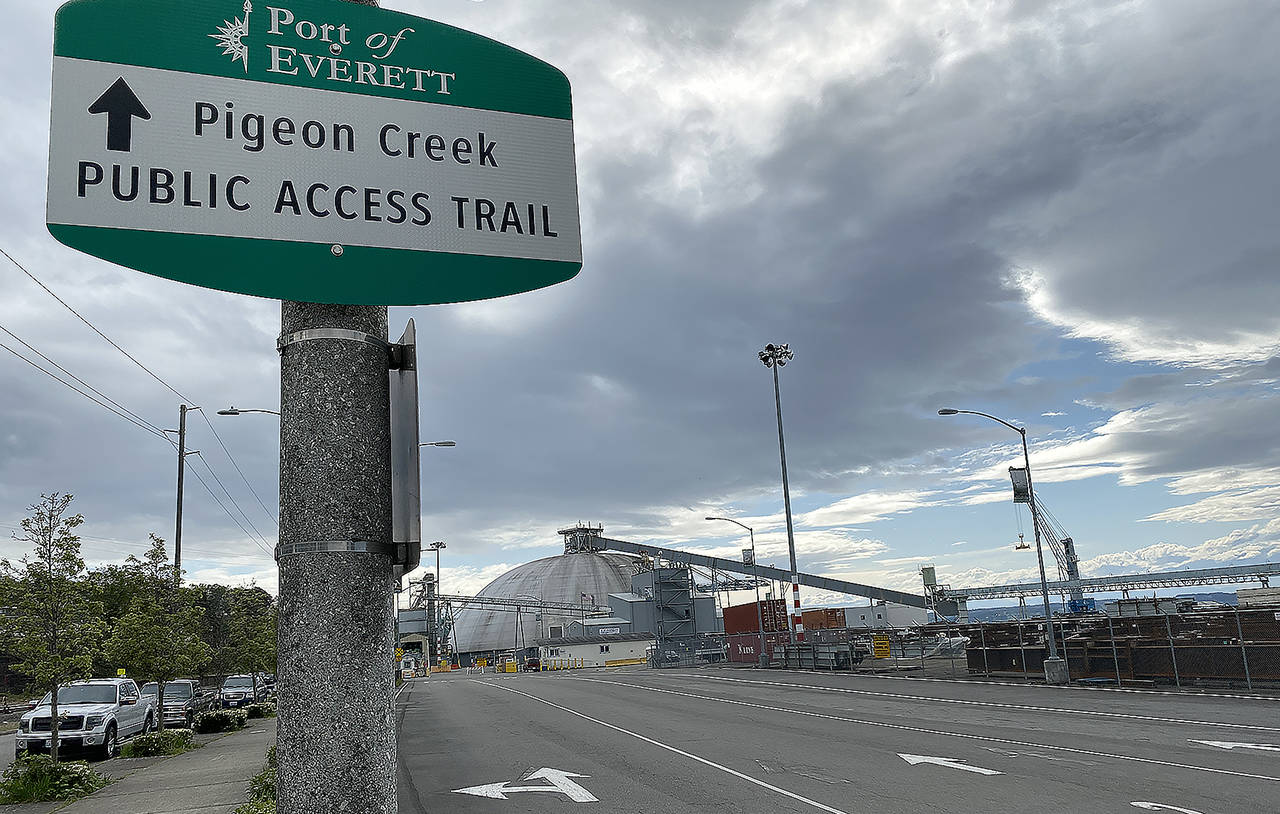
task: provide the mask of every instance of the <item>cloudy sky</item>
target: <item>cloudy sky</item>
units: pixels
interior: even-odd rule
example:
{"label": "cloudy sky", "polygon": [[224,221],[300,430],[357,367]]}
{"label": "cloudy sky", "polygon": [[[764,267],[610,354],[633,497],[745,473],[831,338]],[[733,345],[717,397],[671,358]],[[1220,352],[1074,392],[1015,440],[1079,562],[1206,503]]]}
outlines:
{"label": "cloudy sky", "polygon": [[[456,439],[457,448],[423,450],[424,536],[445,541],[445,589],[469,593],[514,564],[559,552],[558,528],[581,520],[602,523],[610,536],[734,555],[743,542],[735,527],[701,519],[727,513],[755,526],[763,563],[787,561],[771,377],[755,356],[766,342],[788,342],[797,356],[782,372],[782,398],[802,569],[916,591],[920,563],[937,563],[941,580],[959,586],[1031,578],[1035,556],[1013,547],[1031,523],[1010,504],[1006,468],[1020,457],[1016,434],[982,418],[936,416],[942,405],[987,411],[1028,426],[1039,496],[1076,541],[1086,575],[1280,560],[1280,273],[1280,85],[1280,6],[1252,2],[948,1],[390,0],[383,6],[438,19],[506,42],[559,66],[572,80],[585,265],[576,280],[538,292],[484,303],[391,310],[393,331],[413,316],[431,370],[422,378],[422,437]],[[9,0],[2,40],[0,246],[87,318],[205,412],[236,461],[234,466],[198,412],[190,420],[193,465],[237,520],[189,478],[183,556],[192,579],[273,585],[278,425],[272,415],[214,416],[217,407],[277,407],[279,304],[160,280],[81,255],[56,243],[43,227],[53,0]],[[75,493],[91,563],[141,552],[149,532],[172,537],[174,452],[163,440],[107,412],[0,348],[0,532],[6,537],[43,490]],[[14,335],[156,426],[176,426],[179,398],[114,350],[3,257],[0,264],[0,341],[34,359]],[[21,554],[21,545],[0,542],[0,557]]]}

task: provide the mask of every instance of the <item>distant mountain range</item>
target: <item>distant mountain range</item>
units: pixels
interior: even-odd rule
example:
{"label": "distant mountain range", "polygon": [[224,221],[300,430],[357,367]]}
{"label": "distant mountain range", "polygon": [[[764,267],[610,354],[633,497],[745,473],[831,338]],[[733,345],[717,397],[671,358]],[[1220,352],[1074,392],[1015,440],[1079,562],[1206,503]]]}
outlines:
{"label": "distant mountain range", "polygon": [[[1004,606],[979,608],[969,607],[968,614],[970,620],[981,622],[1018,619],[1020,608],[1017,604]],[[1174,597],[1194,599],[1198,601],[1223,603],[1233,606],[1237,604],[1237,595],[1233,592],[1212,592],[1208,593],[1178,593]],[[1042,603],[1039,599],[1028,598],[1026,605],[1026,618],[1041,616]],[[1051,600],[1050,606],[1055,614],[1064,612],[1062,602]],[[1106,599],[1098,598],[1097,602],[1100,607],[1104,601],[1113,601],[1113,596]]]}

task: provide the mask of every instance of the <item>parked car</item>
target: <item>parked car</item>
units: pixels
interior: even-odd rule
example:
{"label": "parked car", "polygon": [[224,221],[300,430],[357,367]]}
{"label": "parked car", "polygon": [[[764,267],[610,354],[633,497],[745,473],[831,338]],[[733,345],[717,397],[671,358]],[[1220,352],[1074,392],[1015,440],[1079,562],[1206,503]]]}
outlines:
{"label": "parked car", "polygon": [[[153,699],[143,698],[134,680],[125,678],[111,678],[75,682],[59,687],[59,749],[83,749],[105,759],[117,755],[121,740],[152,730],[156,725],[157,715]],[[51,746],[52,715],[50,694],[46,694],[37,707],[21,717],[15,739],[15,757],[48,750]]]}
{"label": "parked car", "polygon": [[[181,679],[165,682],[164,689],[163,721],[166,726],[185,727],[190,729],[197,714],[212,707],[214,700],[214,694],[201,688],[195,680]],[[158,699],[159,687],[156,682],[149,682],[141,688],[142,696],[153,698],[153,703]]]}
{"label": "parked car", "polygon": [[223,683],[218,695],[219,705],[223,708],[234,708],[265,700],[266,696],[266,689],[260,680],[255,682],[255,678],[250,675],[234,675],[227,678]]}

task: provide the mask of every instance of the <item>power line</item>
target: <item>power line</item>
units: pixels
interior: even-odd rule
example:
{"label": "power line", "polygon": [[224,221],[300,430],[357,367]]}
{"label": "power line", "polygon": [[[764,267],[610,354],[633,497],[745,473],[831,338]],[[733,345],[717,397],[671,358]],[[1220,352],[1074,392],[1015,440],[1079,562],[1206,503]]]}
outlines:
{"label": "power line", "polygon": [[204,457],[202,453],[196,450],[195,454],[204,465],[206,469],[229,499],[253,532],[264,543],[268,542],[264,536],[258,531],[248,516],[244,511],[235,501],[221,480]]}
{"label": "power line", "polygon": [[145,431],[163,438],[164,434],[154,426],[132,417],[124,412],[119,411],[56,375],[2,342],[0,342],[0,347],[7,351],[51,378],[102,407],[108,411],[126,420]]}
{"label": "power line", "polygon": [[246,537],[265,552],[274,558],[274,553],[253,536],[217,496],[209,486],[205,479],[200,475],[199,470],[192,468],[191,472],[197,479],[214,500],[242,531]]}
{"label": "power line", "polygon": [[[185,402],[194,403],[194,400],[185,395],[175,388],[109,337],[78,312],[31,272],[15,259],[4,249],[0,247],[0,253],[47,293],[101,338],[140,368],[148,375]],[[277,526],[279,525],[277,518],[271,513],[253,488],[210,420],[201,412],[202,416],[227,457],[259,504]],[[239,506],[228,490],[227,494],[231,501],[247,520],[247,516]],[[205,465],[216,478],[212,468],[206,460]],[[31,362],[15,352],[25,361]]]}
{"label": "power line", "polygon": [[[184,552],[189,552],[197,555],[194,559],[205,561],[234,565],[244,564],[242,560],[230,559],[214,556],[205,549],[193,546],[189,547],[184,546]],[[80,535],[82,540],[95,543],[105,543],[113,545],[134,548],[150,548],[152,544],[118,540],[110,538],[104,538],[87,535]],[[22,531],[21,527],[8,523],[0,523],[0,528],[13,531]],[[17,544],[25,541],[0,538],[0,544]],[[242,559],[257,560],[261,559],[260,555],[254,554],[242,555]]]}
{"label": "power line", "polygon": [[27,349],[56,368],[63,373],[113,406],[124,412],[137,421],[147,425],[157,432],[162,432],[161,428],[148,421],[133,411],[116,401],[71,372],[18,336],[4,325],[0,325],[0,330],[11,337]]}
{"label": "power line", "polygon": [[208,426],[229,460],[264,512],[278,528],[279,524],[276,515],[269,510],[247,478],[214,427],[212,422],[202,409],[199,413]]}
{"label": "power line", "polygon": [[75,316],[95,333],[163,386],[184,400],[192,401],[174,388],[108,337],[88,320],[63,300],[46,285],[1,247],[0,252],[11,262],[46,292]]}

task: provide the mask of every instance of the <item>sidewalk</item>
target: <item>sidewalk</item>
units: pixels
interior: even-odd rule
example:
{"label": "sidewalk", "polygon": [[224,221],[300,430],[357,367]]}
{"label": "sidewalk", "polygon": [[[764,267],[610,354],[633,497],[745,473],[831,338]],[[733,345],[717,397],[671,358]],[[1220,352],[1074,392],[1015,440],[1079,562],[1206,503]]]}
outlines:
{"label": "sidewalk", "polygon": [[261,771],[265,762],[267,748],[275,741],[276,719],[254,719],[244,730],[215,738],[196,750],[169,758],[142,758],[135,761],[117,759],[110,762],[116,782],[100,791],[56,811],[60,814],[228,814],[247,799],[248,779]]}

